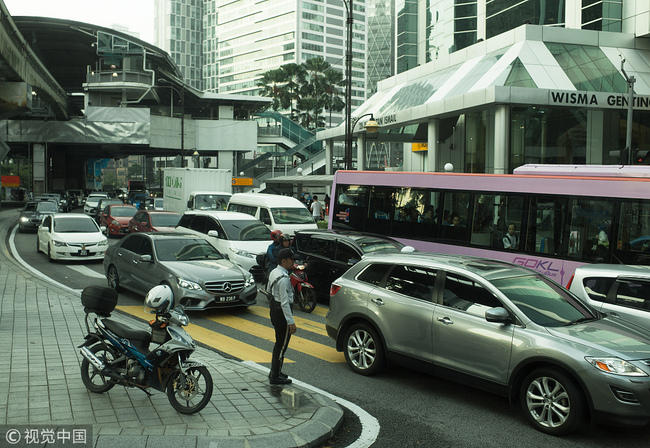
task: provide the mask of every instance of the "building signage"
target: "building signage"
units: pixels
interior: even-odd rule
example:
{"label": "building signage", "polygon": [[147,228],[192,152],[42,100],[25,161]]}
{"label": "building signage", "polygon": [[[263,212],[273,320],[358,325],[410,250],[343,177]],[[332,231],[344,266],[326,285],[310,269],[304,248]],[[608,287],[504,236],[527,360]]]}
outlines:
{"label": "building signage", "polygon": [[1,185],[4,187],[19,187],[20,185],[20,176],[4,175],[2,176],[1,177]]}
{"label": "building signage", "polygon": [[233,177],[232,180],[232,185],[235,186],[252,186],[253,184],[253,178],[237,178]]}
{"label": "building signage", "polygon": [[[574,91],[563,91],[549,90],[549,105],[586,107],[597,108],[607,108],[626,109],[629,101],[629,94],[598,92]],[[650,97],[647,96],[635,95],[633,101],[634,109],[641,110],[650,110]]]}
{"label": "building signage", "polygon": [[379,126],[382,126],[397,122],[397,119],[396,114],[391,114],[389,115],[376,118],[376,122],[377,122]]}

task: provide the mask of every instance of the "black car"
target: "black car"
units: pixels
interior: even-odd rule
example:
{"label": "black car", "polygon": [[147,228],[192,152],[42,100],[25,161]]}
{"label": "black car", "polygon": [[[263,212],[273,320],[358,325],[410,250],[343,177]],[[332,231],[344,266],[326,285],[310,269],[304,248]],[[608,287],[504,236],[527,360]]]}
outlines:
{"label": "black car", "polygon": [[23,232],[27,230],[37,230],[41,223],[43,218],[47,214],[53,214],[58,212],[58,207],[54,201],[31,201],[26,203],[20,214],[19,221],[19,232]]}
{"label": "black car", "polygon": [[307,263],[306,272],[308,276],[308,281],[315,287],[316,291],[321,298],[329,298],[329,291],[332,282],[343,274],[366,254],[379,252],[394,253],[400,252],[406,246],[391,238],[375,234],[351,231],[335,230],[318,230],[305,230],[296,232],[292,245],[293,249],[299,254],[302,261]]}

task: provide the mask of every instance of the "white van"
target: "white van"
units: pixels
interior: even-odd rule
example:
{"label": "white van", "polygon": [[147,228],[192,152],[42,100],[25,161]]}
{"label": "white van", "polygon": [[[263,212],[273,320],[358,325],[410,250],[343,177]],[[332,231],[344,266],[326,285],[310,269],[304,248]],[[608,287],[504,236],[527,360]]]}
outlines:
{"label": "white van", "polygon": [[253,216],[258,219],[272,230],[279,230],[286,234],[293,235],[296,231],[301,230],[317,229],[318,227],[310,212],[303,203],[296,199],[288,196],[276,195],[257,193],[235,193],[230,199],[226,210],[245,213]]}

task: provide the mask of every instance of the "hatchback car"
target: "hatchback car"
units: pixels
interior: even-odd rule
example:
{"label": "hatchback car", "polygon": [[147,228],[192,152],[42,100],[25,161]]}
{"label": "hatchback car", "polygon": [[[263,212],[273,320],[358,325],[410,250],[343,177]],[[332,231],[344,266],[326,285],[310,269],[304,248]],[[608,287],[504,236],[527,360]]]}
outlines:
{"label": "hatchback car", "polygon": [[190,310],[201,310],[213,308],[248,306],[256,303],[257,289],[252,275],[225,258],[210,244],[201,237],[176,233],[135,233],[127,236],[108,250],[103,263],[109,286],[117,290],[124,287],[144,295],[155,285],[166,284],[172,288],[175,300]]}
{"label": "hatchback car", "polygon": [[129,233],[146,232],[173,232],[181,217],[179,213],[174,212],[147,210],[139,210],[128,223]]}
{"label": "hatchback car", "polygon": [[99,220],[100,227],[106,227],[105,234],[108,238],[112,235],[124,235],[129,233],[129,223],[137,211],[136,207],[130,205],[126,205],[120,202],[119,204],[112,204],[106,205],[100,215]]}
{"label": "hatchback car", "polygon": [[102,213],[108,205],[125,205],[120,199],[114,198],[103,198],[99,200],[94,216],[95,220],[99,223],[101,218]]}
{"label": "hatchback car", "polygon": [[271,242],[269,229],[257,219],[247,214],[235,212],[219,211],[188,211],[181,218],[176,228],[177,232],[197,234],[204,237],[227,258],[241,266],[247,271],[253,269],[256,277],[261,269],[257,264],[255,258],[257,254],[265,252]]}
{"label": "hatchback car", "polygon": [[313,284],[316,291],[321,298],[329,298],[330,284],[344,273],[353,265],[361,259],[363,255],[380,252],[385,253],[399,253],[405,246],[399,242],[388,237],[374,234],[350,231],[330,230],[306,230],[296,232],[292,246],[306,264],[305,272],[308,276],[309,282]]}
{"label": "hatchback car", "polygon": [[627,265],[594,264],[581,266],[577,268],[569,283],[567,288],[585,300],[591,305],[600,311],[640,325],[650,329],[650,266]]}
{"label": "hatchback car", "polygon": [[45,216],[37,232],[37,252],[45,252],[50,261],[65,260],[102,260],[108,246],[108,240],[103,234],[104,229],[100,228],[93,218],[83,214],[65,213],[67,214],[54,214]]}
{"label": "hatchback car", "polygon": [[105,198],[109,198],[109,194],[101,192],[95,192],[89,194],[84,202],[83,211],[86,214],[93,216],[96,214],[98,205],[100,200]]}
{"label": "hatchback car", "polygon": [[537,429],[548,434],[561,435],[577,429],[585,417],[611,424],[645,425],[650,422],[650,331],[599,312],[559,285],[533,270],[505,262],[470,257],[419,253],[366,256],[332,284],[329,311],[326,317],[326,328],[353,371],[366,375],[377,374],[388,361],[420,368],[431,373],[499,393],[519,402],[528,421]]}
{"label": "hatchback car", "polygon": [[19,218],[19,232],[23,232],[27,230],[37,230],[46,214],[51,214],[59,212],[55,202],[45,201],[31,201],[26,203],[21,212]]}

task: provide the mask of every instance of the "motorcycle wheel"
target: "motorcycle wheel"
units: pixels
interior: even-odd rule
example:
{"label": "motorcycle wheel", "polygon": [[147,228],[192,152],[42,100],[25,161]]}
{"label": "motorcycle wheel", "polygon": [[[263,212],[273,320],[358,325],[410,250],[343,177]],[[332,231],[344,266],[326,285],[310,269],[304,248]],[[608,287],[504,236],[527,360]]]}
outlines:
{"label": "motorcycle wheel", "polygon": [[[114,387],[115,383],[109,378],[102,375],[88,360],[84,358],[81,364],[81,375],[83,383],[88,390],[94,393],[103,393],[108,391]],[[90,351],[106,365],[108,365],[114,361],[117,357],[116,351],[105,345],[101,344],[97,344],[90,348]]]}
{"label": "motorcycle wheel", "polygon": [[185,381],[181,381],[181,371],[177,370],[172,373],[169,379],[167,389],[167,395],[170,403],[175,410],[183,414],[193,414],[202,410],[210,401],[213,389],[213,381],[209,370],[203,366],[197,366],[188,368],[185,377]]}
{"label": "motorcycle wheel", "polygon": [[317,304],[317,298],[316,293],[313,288],[303,287],[300,291],[296,290],[298,301],[299,308],[303,311],[308,313],[312,312],[315,308]]}

